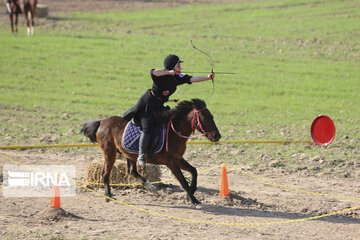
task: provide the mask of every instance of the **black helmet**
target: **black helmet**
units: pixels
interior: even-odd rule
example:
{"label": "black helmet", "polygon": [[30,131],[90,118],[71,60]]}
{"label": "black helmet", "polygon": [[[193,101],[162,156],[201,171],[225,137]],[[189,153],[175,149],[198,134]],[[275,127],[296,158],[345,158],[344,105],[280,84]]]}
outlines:
{"label": "black helmet", "polygon": [[168,70],[173,70],[175,67],[177,63],[180,63],[184,61],[181,61],[179,57],[176,55],[171,54],[167,56],[164,60],[164,67]]}

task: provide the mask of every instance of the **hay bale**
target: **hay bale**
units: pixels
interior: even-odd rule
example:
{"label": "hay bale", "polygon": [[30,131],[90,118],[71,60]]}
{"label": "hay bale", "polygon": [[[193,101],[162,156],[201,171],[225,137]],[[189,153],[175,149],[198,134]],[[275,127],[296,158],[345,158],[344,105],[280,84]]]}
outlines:
{"label": "hay bale", "polygon": [[[110,184],[129,184],[132,186],[110,186],[115,188],[138,187],[142,187],[142,185],[135,185],[140,183],[133,177],[127,174],[127,162],[123,161],[116,161],[112,169],[110,176]],[[103,169],[103,162],[96,161],[88,165],[87,170],[86,178],[89,185],[103,187],[102,173]],[[161,181],[161,171],[159,165],[147,164],[146,165],[144,170],[142,170],[138,167],[137,169],[140,175],[152,182]],[[102,183],[100,184],[93,184],[95,183]]]}
{"label": "hay bale", "polygon": [[36,9],[36,16],[39,18],[47,18],[48,16],[48,14],[49,10],[47,6],[43,4],[37,4]]}

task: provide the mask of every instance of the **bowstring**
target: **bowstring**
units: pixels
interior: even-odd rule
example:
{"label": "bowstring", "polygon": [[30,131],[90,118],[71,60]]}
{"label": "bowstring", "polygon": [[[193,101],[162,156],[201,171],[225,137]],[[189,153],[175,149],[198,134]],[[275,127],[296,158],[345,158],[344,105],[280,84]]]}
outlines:
{"label": "bowstring", "polygon": [[[183,58],[184,54],[189,47],[190,45],[190,41],[188,44],[184,49],[181,54],[180,56],[179,54],[179,59],[175,65],[174,67],[175,69],[175,66],[179,63],[182,58]],[[175,75],[173,77],[175,80]],[[181,95],[183,94],[178,94]]]}
{"label": "bowstring", "polygon": [[190,41],[189,43],[186,47],[182,52],[179,58],[179,59],[176,64],[176,66],[184,55],[185,51],[187,50],[190,45]]}
{"label": "bowstring", "polygon": [[[193,48],[199,51],[204,54],[209,58],[212,69],[211,68],[211,73],[215,73],[213,71],[214,65],[212,57],[207,53],[202,50],[198,49],[193,43],[191,39],[190,42]],[[214,93],[215,86],[214,85],[214,79],[212,79],[212,91],[210,95],[204,100],[206,102]]]}

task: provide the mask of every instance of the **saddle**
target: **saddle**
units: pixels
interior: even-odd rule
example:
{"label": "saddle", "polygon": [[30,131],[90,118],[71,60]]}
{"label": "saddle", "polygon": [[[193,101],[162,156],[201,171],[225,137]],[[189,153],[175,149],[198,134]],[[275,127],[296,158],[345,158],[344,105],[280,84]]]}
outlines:
{"label": "saddle", "polygon": [[[122,146],[127,152],[137,154],[139,153],[139,142],[141,131],[141,127],[137,125],[132,121],[131,121],[126,125],[122,139]],[[151,142],[151,146],[149,148],[149,153],[155,154],[161,151],[165,143],[166,135],[166,124],[164,123],[159,123],[161,124],[156,124],[155,131],[154,129],[153,137]]]}

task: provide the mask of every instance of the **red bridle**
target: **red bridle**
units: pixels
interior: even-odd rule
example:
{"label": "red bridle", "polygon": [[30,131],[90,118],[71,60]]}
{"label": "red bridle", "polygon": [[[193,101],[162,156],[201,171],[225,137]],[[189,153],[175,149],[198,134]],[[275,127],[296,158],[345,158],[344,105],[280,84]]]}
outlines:
{"label": "red bridle", "polygon": [[[197,109],[194,110],[194,116],[192,122],[192,130],[194,135],[196,128],[195,123],[198,127],[199,125],[200,130],[202,131],[202,135],[198,135],[201,136],[202,136],[206,134],[206,133],[203,128],[200,121],[199,117],[199,113],[208,108],[205,107],[204,108],[199,110]],[[195,122],[195,117],[197,122],[196,124]],[[176,132],[174,129],[173,130]]]}
{"label": "red bridle", "polygon": [[203,128],[199,117],[199,113],[208,108],[205,107],[199,110],[197,109],[194,110],[194,116],[192,120],[192,132],[194,135],[196,128],[198,125],[202,133],[198,135],[194,136],[186,136],[182,135],[175,130],[172,120],[170,119],[167,125],[166,142],[166,150],[168,153],[168,139],[170,127],[171,125],[172,130],[180,137],[187,139],[195,138],[201,136],[207,135],[208,133]]}

